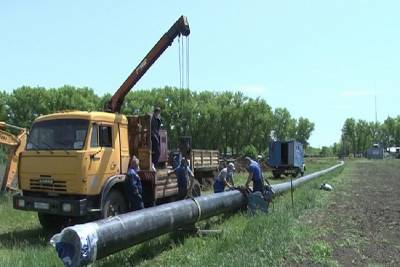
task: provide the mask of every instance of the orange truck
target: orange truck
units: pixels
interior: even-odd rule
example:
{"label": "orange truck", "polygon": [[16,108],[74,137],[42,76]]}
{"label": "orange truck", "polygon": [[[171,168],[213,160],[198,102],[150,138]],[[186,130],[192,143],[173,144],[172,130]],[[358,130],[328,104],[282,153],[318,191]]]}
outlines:
{"label": "orange truck", "polygon": [[[13,196],[13,205],[15,209],[38,212],[39,221],[44,228],[60,227],[77,221],[109,217],[127,211],[127,195],[123,187],[130,159],[134,155],[141,160],[139,174],[143,187],[143,196],[145,208],[156,204],[175,200],[178,192],[176,176],[166,174],[171,168],[168,163],[168,136],[166,130],[161,133],[162,150],[160,158],[165,160],[155,171],[151,165],[151,116],[126,116],[120,113],[125,96],[142,76],[173,41],[179,35],[187,36],[190,32],[186,17],[181,16],[161,38],[134,70],[112,97],[105,107],[106,112],[70,111],[41,116],[33,122],[25,150],[19,156],[18,178],[20,193]],[[201,180],[205,177],[212,177],[218,169],[218,150],[194,150],[185,144],[184,154],[188,157],[196,178],[190,182],[189,195],[196,196],[201,192]]]}

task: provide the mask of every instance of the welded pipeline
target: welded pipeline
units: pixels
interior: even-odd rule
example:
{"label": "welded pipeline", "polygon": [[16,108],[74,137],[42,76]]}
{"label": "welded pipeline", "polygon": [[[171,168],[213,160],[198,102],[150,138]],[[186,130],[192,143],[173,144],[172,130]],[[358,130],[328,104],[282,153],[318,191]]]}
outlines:
{"label": "welded pipeline", "polygon": [[[55,245],[58,255],[63,261],[65,266],[80,266],[85,265],[124,249],[153,238],[173,231],[177,229],[220,214],[236,211],[247,206],[247,197],[241,192],[236,190],[221,193],[198,197],[193,199],[188,199],[132,212],[89,223],[67,227],[59,234],[53,236],[50,242]],[[327,173],[343,165],[343,161],[341,163],[325,170],[314,173],[300,178],[293,181],[293,188],[304,182]],[[290,182],[271,186],[275,192],[283,192],[291,189]]]}
{"label": "welded pipeline", "polygon": [[[303,176],[297,179],[293,180],[292,185],[293,183],[293,188],[297,187],[303,183],[310,180],[325,174],[332,171],[341,166],[344,165],[344,161],[341,161],[340,163],[329,168],[319,171],[313,173],[305,176]],[[277,184],[272,186],[274,193],[279,193],[283,192],[288,191],[291,189],[291,181],[283,183]]]}

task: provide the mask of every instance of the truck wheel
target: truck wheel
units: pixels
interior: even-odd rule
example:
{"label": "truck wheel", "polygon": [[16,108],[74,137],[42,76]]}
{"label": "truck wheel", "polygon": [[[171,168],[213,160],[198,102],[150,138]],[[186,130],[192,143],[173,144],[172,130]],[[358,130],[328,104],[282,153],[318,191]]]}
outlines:
{"label": "truck wheel", "polygon": [[104,203],[104,205],[102,209],[102,218],[106,218],[114,216],[128,212],[127,211],[127,204],[124,197],[120,191],[118,190],[111,190],[108,194]]}
{"label": "truck wheel", "polygon": [[278,171],[272,171],[273,177],[276,178],[280,178],[281,177],[281,173]]}
{"label": "truck wheel", "polygon": [[201,196],[201,187],[200,183],[196,180],[194,180],[193,183],[190,194],[192,198],[193,197],[196,197]]}
{"label": "truck wheel", "polygon": [[38,218],[41,225],[43,229],[48,230],[60,230],[65,227],[68,226],[69,222],[69,218],[64,216],[45,213],[38,212]]}
{"label": "truck wheel", "polygon": [[291,173],[291,175],[294,179],[295,178],[298,176],[298,171],[294,171],[296,172]]}

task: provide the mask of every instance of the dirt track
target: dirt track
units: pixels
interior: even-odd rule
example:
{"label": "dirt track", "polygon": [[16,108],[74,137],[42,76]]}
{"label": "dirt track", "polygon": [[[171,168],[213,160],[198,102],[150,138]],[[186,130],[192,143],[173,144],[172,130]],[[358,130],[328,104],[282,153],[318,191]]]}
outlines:
{"label": "dirt track", "polygon": [[350,163],[346,168],[344,179],[349,179],[345,186],[336,192],[332,202],[328,206],[327,213],[317,219],[318,224],[330,229],[323,238],[333,247],[332,257],[342,266],[356,265],[361,266],[369,265],[400,266],[400,160],[369,161],[365,160]]}

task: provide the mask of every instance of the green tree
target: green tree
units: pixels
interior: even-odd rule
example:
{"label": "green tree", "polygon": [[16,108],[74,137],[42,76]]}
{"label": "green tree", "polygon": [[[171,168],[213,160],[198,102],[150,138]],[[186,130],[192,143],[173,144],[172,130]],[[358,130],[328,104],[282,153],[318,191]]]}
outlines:
{"label": "green tree", "polygon": [[245,157],[247,156],[253,158],[251,159],[256,159],[258,154],[257,149],[252,145],[248,145],[244,147],[242,151],[242,156]]}
{"label": "green tree", "polygon": [[356,128],[356,123],[354,119],[352,118],[347,118],[342,129],[343,142],[345,143],[345,146],[349,147],[349,151],[355,156],[357,151],[357,142],[356,131],[355,126]]}
{"label": "green tree", "polygon": [[302,143],[305,148],[307,148],[309,144],[308,141],[309,137],[310,139],[311,134],[314,129],[314,123],[310,122],[307,118],[300,117],[298,120],[297,125],[295,137],[296,140]]}
{"label": "green tree", "polygon": [[47,91],[48,99],[49,102],[47,103],[49,112],[54,112],[68,110],[82,110],[93,111],[98,110],[99,97],[94,94],[93,90],[86,87],[80,88],[72,87],[74,86],[64,85],[65,86],[55,89],[51,89]]}
{"label": "green tree", "polygon": [[289,138],[290,138],[289,131],[293,126],[293,121],[289,112],[286,108],[276,108],[273,115],[274,117],[274,128],[276,138],[280,140],[285,140]]}
{"label": "green tree", "polygon": [[[217,149],[225,153],[229,151],[240,154],[246,146],[252,145],[258,151],[266,151],[268,147],[269,137],[271,130],[275,130],[279,139],[291,139],[298,138],[306,145],[314,124],[303,118],[298,119],[292,118],[288,110],[284,108],[277,108],[274,112],[264,99],[256,98],[245,97],[241,92],[212,92],[208,91],[194,92],[187,89],[180,89],[172,87],[166,87],[149,90],[135,90],[127,94],[126,98],[122,107],[122,113],[129,115],[135,115],[151,113],[154,106],[160,106],[162,110],[162,119],[164,128],[168,130],[170,148],[177,148],[179,137],[183,135],[192,135],[194,148]],[[26,86],[16,89],[10,94],[0,93],[0,119],[6,119],[12,123],[24,127],[29,127],[34,119],[41,115],[66,110],[102,110],[106,102],[111,98],[110,94],[100,96],[96,95],[92,89],[85,87],[79,88],[72,86],[66,85],[59,88],[46,89],[42,87],[30,87]]]}
{"label": "green tree", "polygon": [[5,121],[7,119],[7,115],[6,104],[8,96],[6,92],[0,92],[0,121]]}
{"label": "green tree", "polygon": [[8,112],[10,123],[23,127],[29,128],[33,120],[39,116],[45,114],[49,114],[49,99],[48,92],[42,87],[38,87],[32,88],[25,86],[19,88],[14,90],[9,96],[7,101],[7,105],[9,109]]}

